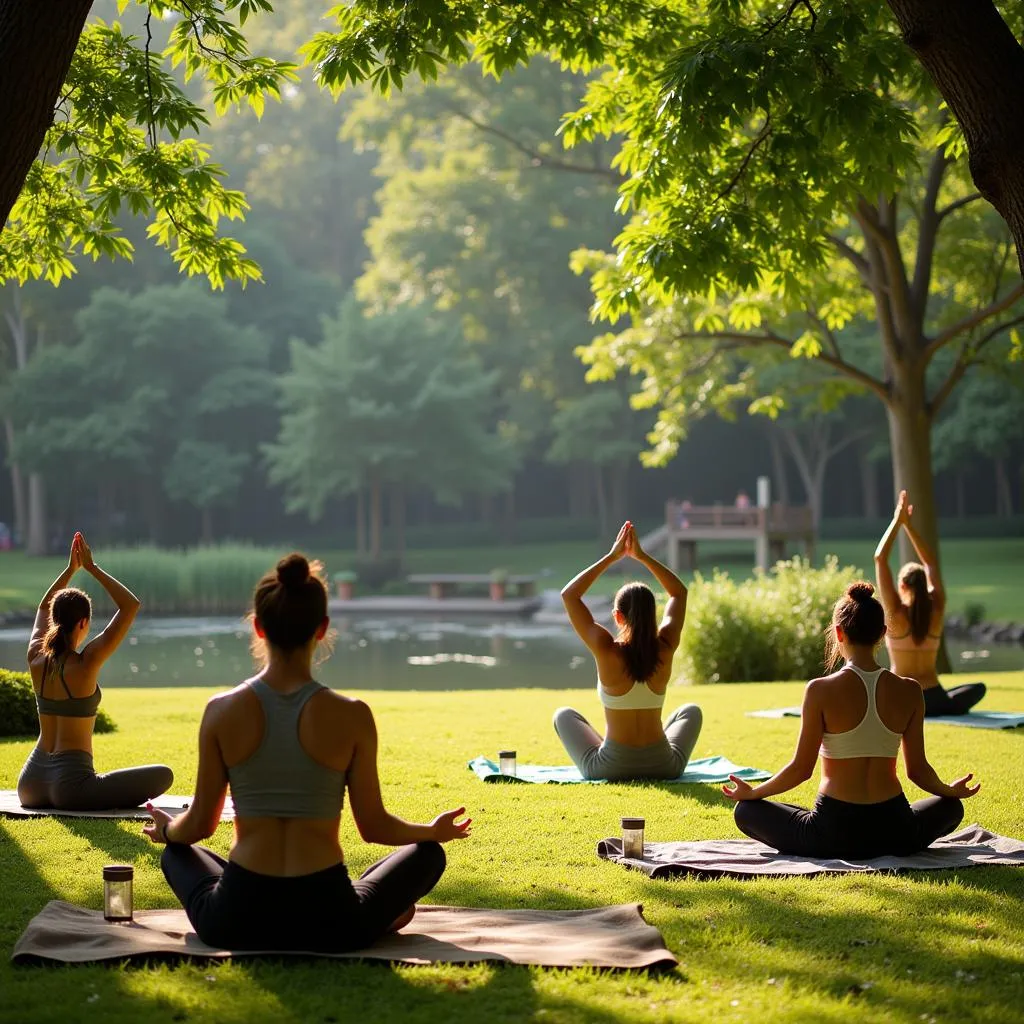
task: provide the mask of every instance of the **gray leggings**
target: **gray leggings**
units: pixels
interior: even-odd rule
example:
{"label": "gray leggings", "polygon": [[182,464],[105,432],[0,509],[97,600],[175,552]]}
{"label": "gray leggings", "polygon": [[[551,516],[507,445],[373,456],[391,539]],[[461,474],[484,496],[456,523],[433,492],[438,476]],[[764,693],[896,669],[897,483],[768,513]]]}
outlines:
{"label": "gray leggings", "polygon": [[682,774],[694,749],[702,727],[702,712],[696,704],[686,704],[675,710],[664,726],[664,738],[652,744],[637,747],[602,738],[584,717],[572,708],[562,707],[555,712],[553,722],[556,731],[571,758],[585,779],[629,780],[634,779],[672,779]]}
{"label": "gray leggings", "polygon": [[97,774],[94,769],[92,755],[86,751],[72,750],[49,754],[37,747],[33,749],[20,774],[17,787],[19,799],[25,808],[49,808],[80,811],[132,808],[167,791],[173,782],[173,773],[169,767],[162,765],[147,765]]}

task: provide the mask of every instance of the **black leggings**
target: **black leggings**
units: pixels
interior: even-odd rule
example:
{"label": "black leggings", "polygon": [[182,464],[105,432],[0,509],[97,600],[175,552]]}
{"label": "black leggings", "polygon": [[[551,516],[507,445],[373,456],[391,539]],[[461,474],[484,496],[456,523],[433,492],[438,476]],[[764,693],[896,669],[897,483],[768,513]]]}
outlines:
{"label": "black leggings", "polygon": [[904,794],[876,804],[854,804],[819,794],[812,810],[764,799],[741,801],[735,805],[734,817],[737,827],[747,835],[783,853],[819,858],[861,860],[887,855],[906,856],[922,851],[936,839],[953,831],[963,818],[963,806],[959,799],[933,796],[910,805]]}
{"label": "black leggings", "polygon": [[20,802],[27,808],[50,808],[73,811],[100,811],[135,807],[167,791],[173,783],[173,771],[165,765],[149,765],[117,770],[100,774],[95,773],[92,755],[86,751],[72,750],[49,754],[37,747],[33,749],[19,776],[17,790]]}
{"label": "black leggings", "polygon": [[923,690],[926,717],[961,715],[965,714],[978,703],[986,695],[986,686],[981,681],[962,685],[946,690],[939,684]]}
{"label": "black leggings", "polygon": [[240,950],[336,952],[365,948],[390,929],[392,924],[435,886],[444,871],[446,860],[442,846],[435,842],[423,842],[400,848],[368,868],[355,882],[350,881],[346,866],[342,863],[312,874],[292,877],[270,876],[253,872],[203,847],[169,844],[160,859],[163,872],[200,939],[210,946]]}

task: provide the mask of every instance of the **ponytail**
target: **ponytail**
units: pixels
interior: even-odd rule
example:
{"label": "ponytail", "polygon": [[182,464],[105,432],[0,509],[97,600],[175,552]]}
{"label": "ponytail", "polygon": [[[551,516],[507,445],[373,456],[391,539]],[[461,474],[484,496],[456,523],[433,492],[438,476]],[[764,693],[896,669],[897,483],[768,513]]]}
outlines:
{"label": "ponytail", "polygon": [[650,588],[640,582],[632,582],[622,587],[615,596],[614,607],[624,618],[617,640],[621,646],[629,676],[635,682],[647,682],[653,674],[661,661],[662,651],[658,633],[654,595]]}
{"label": "ponytail", "polygon": [[48,655],[56,659],[70,651],[70,635],[75,626],[83,619],[90,619],[92,610],[89,597],[82,591],[76,588],[65,588],[54,595],[49,608],[49,625],[43,640],[43,646]]}
{"label": "ponytail", "polygon": [[911,634],[916,645],[922,643],[929,632],[933,607],[932,598],[928,591],[927,576],[922,564],[910,562],[904,565],[899,574],[899,582],[911,595],[911,602],[906,608]]}

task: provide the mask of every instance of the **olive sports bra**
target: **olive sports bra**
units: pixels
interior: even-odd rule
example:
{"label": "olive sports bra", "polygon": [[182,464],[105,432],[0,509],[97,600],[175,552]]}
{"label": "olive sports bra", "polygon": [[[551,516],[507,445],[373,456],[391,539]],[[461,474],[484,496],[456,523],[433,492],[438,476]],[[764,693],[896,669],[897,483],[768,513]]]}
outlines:
{"label": "olive sports bra", "polygon": [[59,669],[59,678],[67,696],[63,699],[48,698],[43,695],[50,666],[49,657],[44,660],[42,682],[39,690],[35,695],[37,710],[40,715],[51,715],[59,717],[85,718],[95,716],[101,700],[101,691],[98,685],[91,695],[76,698],[72,695],[64,677],[64,669],[66,658],[62,658],[57,664]]}

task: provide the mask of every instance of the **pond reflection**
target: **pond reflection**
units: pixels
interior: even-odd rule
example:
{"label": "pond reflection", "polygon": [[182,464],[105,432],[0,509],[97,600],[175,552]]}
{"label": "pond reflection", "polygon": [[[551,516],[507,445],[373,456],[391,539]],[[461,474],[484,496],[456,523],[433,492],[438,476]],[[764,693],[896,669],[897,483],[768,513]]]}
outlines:
{"label": "pond reflection", "polygon": [[[515,620],[487,623],[476,621],[432,621],[410,618],[338,618],[331,620],[336,634],[333,654],[316,669],[318,679],[336,689],[425,690],[535,688],[589,688],[595,684],[594,663],[568,625],[544,625]],[[231,686],[253,673],[248,624],[237,618],[190,618],[139,619],[125,642],[103,668],[103,686]],[[950,655],[957,671],[1024,670],[1024,646],[997,645],[981,648],[950,642]],[[23,670],[28,627],[0,629],[0,667]]]}

